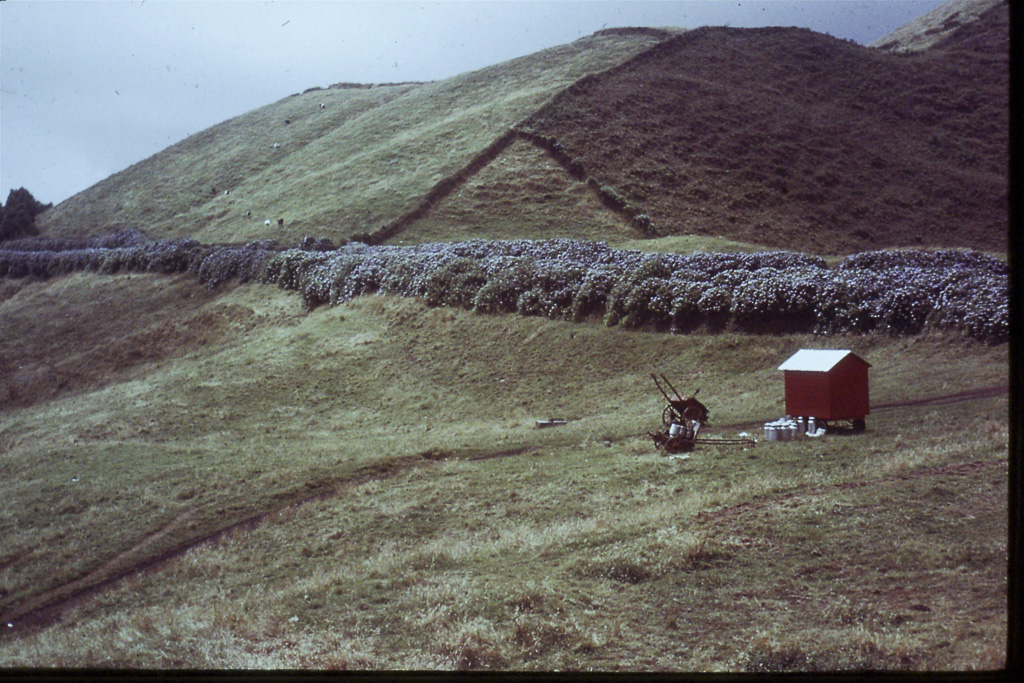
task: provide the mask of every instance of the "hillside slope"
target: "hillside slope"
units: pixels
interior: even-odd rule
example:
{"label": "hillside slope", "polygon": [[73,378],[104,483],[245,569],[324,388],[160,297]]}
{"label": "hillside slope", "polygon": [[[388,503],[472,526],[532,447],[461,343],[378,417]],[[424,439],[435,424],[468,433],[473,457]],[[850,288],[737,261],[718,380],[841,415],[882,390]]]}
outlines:
{"label": "hillside slope", "polygon": [[961,31],[964,26],[985,26],[992,29],[994,14],[999,12],[1000,4],[1005,9],[1008,4],[1005,0],[949,0],[936,8],[918,17],[892,32],[869,44],[869,46],[896,52],[908,52],[925,50]]}
{"label": "hillside slope", "polygon": [[92,187],[39,217],[44,232],[64,236],[106,232],[113,226],[137,228],[157,237],[191,236],[204,241],[242,241],[272,237],[292,243],[309,234],[340,240],[371,234],[374,241],[417,242],[470,238],[568,237],[625,242],[641,237],[694,235],[825,254],[841,254],[888,247],[962,247],[998,252],[1006,250],[1006,177],[1008,133],[1008,9],[1006,3],[986,3],[980,12],[942,13],[941,21],[915,25],[879,50],[796,28],[615,29],[489,68],[433,83],[308,91],[213,127]]}
{"label": "hillside slope", "polygon": [[[0,353],[16,374],[0,395],[0,606],[0,662],[3,666],[173,668],[427,668],[758,670],[786,668],[961,670],[1000,667],[1006,650],[1006,396],[1008,344],[993,346],[948,337],[843,336],[826,340],[871,360],[872,413],[867,434],[759,444],[748,451],[703,445],[684,460],[660,455],[644,432],[659,427],[663,403],[648,374],[664,371],[683,392],[697,389],[712,411],[708,433],[730,437],[784,411],[780,360],[823,338],[809,335],[655,334],[533,317],[489,316],[379,295],[303,314],[294,294],[254,285],[207,291],[187,279],[150,274],[80,275],[44,281],[0,282],[0,326],[31,321]],[[80,331],[69,346],[67,319],[102,321],[102,331]],[[536,429],[536,418],[566,417],[558,429]]]}
{"label": "hillside slope", "polygon": [[[583,76],[615,65],[664,38],[665,31],[604,33],[440,82],[369,88],[332,88],[304,92],[225,122],[193,136],[81,192],[40,217],[39,222],[45,233],[63,236],[104,233],[113,225],[139,229],[158,237],[190,236],[206,241],[240,241],[272,237],[295,241],[307,233],[340,238],[375,228],[412,207],[434,184],[464,166],[473,156],[563,88]],[[285,219],[284,231],[276,228],[279,217]],[[264,220],[274,224],[268,232]]]}
{"label": "hillside slope", "polygon": [[[1008,120],[1007,53],[960,49],[955,34],[928,52],[903,56],[881,52],[801,29],[747,29],[707,28],[669,40],[620,67],[570,87],[525,124],[536,133],[554,137],[602,183],[616,187],[626,200],[650,215],[661,234],[706,234],[824,253],[844,252],[889,246],[940,245],[1002,250],[1006,242],[1006,155]],[[1006,7],[996,17],[1006,26]]]}

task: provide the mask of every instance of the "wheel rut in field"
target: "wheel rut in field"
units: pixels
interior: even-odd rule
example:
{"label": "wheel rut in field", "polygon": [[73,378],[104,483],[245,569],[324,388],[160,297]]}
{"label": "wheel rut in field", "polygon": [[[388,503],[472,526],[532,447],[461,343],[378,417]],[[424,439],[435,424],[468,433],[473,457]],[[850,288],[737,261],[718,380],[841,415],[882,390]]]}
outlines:
{"label": "wheel rut in field", "polygon": [[147,555],[146,550],[173,532],[199,513],[195,508],[185,510],[160,528],[76,579],[35,594],[6,609],[0,616],[0,638],[18,633],[41,628],[57,620],[62,613],[92,596],[114,586],[127,577],[158,568],[200,545],[218,540],[234,532],[254,529],[274,516],[310,503],[342,495],[350,489],[373,480],[384,480],[419,467],[435,464],[421,454],[396,458],[364,466],[355,470],[350,477],[274,508],[261,511],[210,532],[186,539],[167,550]]}
{"label": "wheel rut in field", "polygon": [[873,411],[883,411],[903,407],[910,407],[936,405],[942,405],[1005,395],[1009,394],[1009,385],[998,386],[970,390],[957,393],[943,395],[927,398],[880,404],[872,407]]}
{"label": "wheel rut in field", "polygon": [[5,632],[13,630],[8,624],[34,623],[38,621],[45,621],[63,606],[67,606],[77,598],[82,598],[111,584],[121,578],[158,562],[160,557],[145,559],[145,550],[181,526],[197,512],[193,508],[179,514],[155,532],[89,571],[84,575],[72,581],[41,592],[23,601],[0,615],[0,625]]}

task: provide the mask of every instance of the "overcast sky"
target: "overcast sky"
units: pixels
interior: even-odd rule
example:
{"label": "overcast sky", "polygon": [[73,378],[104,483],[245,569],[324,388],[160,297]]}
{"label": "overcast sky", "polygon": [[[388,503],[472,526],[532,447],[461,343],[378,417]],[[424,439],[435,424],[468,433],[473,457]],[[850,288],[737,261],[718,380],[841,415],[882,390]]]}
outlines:
{"label": "overcast sky", "polygon": [[405,2],[201,0],[0,0],[0,202],[15,188],[26,187],[40,201],[57,203],[116,172],[214,124],[311,87],[343,82],[393,82],[441,79],[572,41],[609,26],[800,26],[867,44],[941,4],[938,0],[739,1],[578,0]]}

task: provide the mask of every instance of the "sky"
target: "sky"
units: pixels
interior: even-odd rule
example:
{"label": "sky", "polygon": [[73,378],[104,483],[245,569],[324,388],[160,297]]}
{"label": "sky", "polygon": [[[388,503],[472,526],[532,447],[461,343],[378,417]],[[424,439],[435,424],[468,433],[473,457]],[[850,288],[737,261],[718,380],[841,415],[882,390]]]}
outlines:
{"label": "sky", "polygon": [[185,0],[0,0],[0,202],[13,188],[26,187],[38,201],[58,203],[113,174],[215,124],[315,86],[325,87],[338,82],[382,83],[442,79],[579,39],[603,28],[626,26],[800,26],[865,45],[943,3],[938,0],[570,0],[320,1]]}

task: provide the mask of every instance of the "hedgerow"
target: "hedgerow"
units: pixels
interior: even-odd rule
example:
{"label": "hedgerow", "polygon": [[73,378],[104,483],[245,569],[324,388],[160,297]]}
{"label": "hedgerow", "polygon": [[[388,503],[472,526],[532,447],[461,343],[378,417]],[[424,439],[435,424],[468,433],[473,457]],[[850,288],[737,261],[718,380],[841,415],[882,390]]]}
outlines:
{"label": "hedgerow", "polygon": [[379,293],[422,298],[431,306],[454,306],[489,314],[514,313],[575,321],[602,318],[607,325],[677,330],[729,324],[753,331],[807,331],[822,334],[874,331],[905,335],[928,329],[958,329],[972,337],[994,343],[1009,339],[1008,266],[998,259],[974,251],[879,251],[852,255],[831,270],[821,258],[789,252],[654,254],[608,248],[606,244],[564,239],[435,243],[407,247],[350,243],[334,249],[324,241],[306,237],[299,248],[285,249],[272,240],[238,245],[203,245],[193,240],[154,241],[138,233],[119,233],[105,237],[76,240],[18,239],[0,244],[0,276],[44,278],[82,270],[106,273],[132,272],[191,273],[210,288],[231,280],[274,284],[300,293],[306,308],[337,304],[365,294]]}

